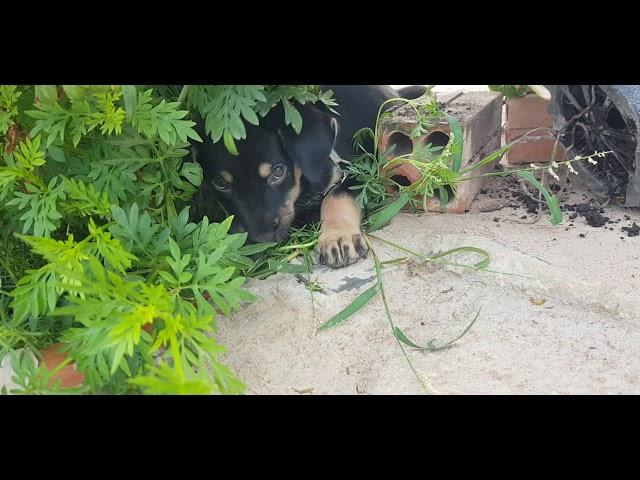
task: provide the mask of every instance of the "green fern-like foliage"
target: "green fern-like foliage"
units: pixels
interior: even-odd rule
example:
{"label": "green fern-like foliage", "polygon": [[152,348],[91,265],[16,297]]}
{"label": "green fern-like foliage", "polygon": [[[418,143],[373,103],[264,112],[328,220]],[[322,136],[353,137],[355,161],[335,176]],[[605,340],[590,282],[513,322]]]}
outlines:
{"label": "green fern-like foliage", "polygon": [[247,275],[266,269],[255,258],[272,245],[245,245],[247,234],[230,234],[232,218],[190,219],[190,201],[202,183],[202,168],[188,159],[190,142],[201,142],[193,116],[200,115],[205,121],[206,134],[235,152],[235,141],[246,137],[245,123],[256,124],[278,103],[283,103],[287,122],[298,133],[303,127],[296,105],[319,101],[332,106],[331,92],[322,92],[319,86],[219,85],[173,86],[96,85],[50,85],[20,86],[0,85],[0,358],[10,354],[21,393],[54,393],[66,390],[47,381],[50,375],[17,349],[33,350],[62,341],[70,359],[85,376],[83,388],[65,393],[119,393],[184,394],[241,393],[244,385],[218,358],[226,350],[214,340],[218,316],[229,314],[254,298],[243,286]]}

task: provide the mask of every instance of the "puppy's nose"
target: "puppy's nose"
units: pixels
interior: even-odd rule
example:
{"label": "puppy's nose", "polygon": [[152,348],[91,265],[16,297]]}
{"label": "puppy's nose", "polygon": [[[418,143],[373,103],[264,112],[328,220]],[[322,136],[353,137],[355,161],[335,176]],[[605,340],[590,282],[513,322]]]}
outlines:
{"label": "puppy's nose", "polygon": [[277,218],[272,221],[272,226],[274,229],[278,227],[280,224],[280,220],[281,219]]}

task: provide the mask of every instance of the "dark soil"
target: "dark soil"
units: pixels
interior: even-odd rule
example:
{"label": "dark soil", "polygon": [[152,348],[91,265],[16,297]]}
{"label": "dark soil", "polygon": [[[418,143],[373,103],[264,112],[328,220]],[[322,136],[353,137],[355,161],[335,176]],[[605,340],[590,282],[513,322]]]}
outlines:
{"label": "dark soil", "polygon": [[635,221],[631,227],[622,227],[622,231],[626,231],[628,236],[629,237],[633,237],[640,236],[640,227]]}
{"label": "dark soil", "polygon": [[[514,179],[504,179],[497,188],[486,186],[480,190],[480,194],[496,200],[500,199],[506,202],[505,207],[510,208],[516,211],[524,207],[527,213],[521,212],[518,217],[524,221],[531,214],[538,214],[539,208],[544,212],[549,210],[544,202],[540,203],[536,198],[532,198],[524,193],[518,181]],[[596,228],[604,227],[611,231],[623,221],[621,218],[611,218],[606,215],[607,211],[602,206],[598,205],[590,195],[583,195],[583,203],[567,204],[559,206],[565,213],[565,219],[570,220],[565,229],[575,228],[573,221],[580,217],[584,218],[587,225]],[[636,223],[630,226],[623,227],[622,231],[629,237],[640,237],[640,226]],[[498,223],[503,220],[495,216],[492,221]],[[550,188],[555,194],[560,188]],[[624,215],[624,220],[630,220],[629,215]],[[587,237],[583,234],[579,238]],[[572,185],[567,189],[572,190]]]}
{"label": "dark soil", "polygon": [[585,218],[586,222],[593,227],[602,227],[610,220],[609,217],[605,217],[601,214],[604,213],[604,209],[600,208],[587,203],[579,203],[581,204],[567,205],[564,206],[564,210],[568,211],[572,211],[576,212],[569,216],[570,219],[574,219],[579,215]]}

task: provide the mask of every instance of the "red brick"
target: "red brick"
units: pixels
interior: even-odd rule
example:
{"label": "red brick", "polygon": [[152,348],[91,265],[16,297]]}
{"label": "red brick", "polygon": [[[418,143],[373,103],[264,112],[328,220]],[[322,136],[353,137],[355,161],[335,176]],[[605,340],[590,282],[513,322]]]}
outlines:
{"label": "red brick", "polygon": [[523,136],[523,141],[517,143],[509,149],[505,156],[505,160],[509,165],[513,165],[535,163],[545,163],[549,162],[553,159],[558,162],[564,160],[566,155],[565,147],[559,141],[554,159],[553,156],[553,151],[556,141],[545,131],[534,132],[530,135],[525,135],[532,130],[528,129],[511,129],[506,132],[505,139],[507,143],[517,139]]}
{"label": "red brick", "polygon": [[[462,167],[463,168],[481,159],[500,147],[502,115],[502,95],[491,92],[471,92],[457,97],[453,94],[440,97],[439,101],[448,102],[445,109],[461,123],[464,141]],[[428,203],[428,211],[455,213],[464,213],[487,178],[478,178],[472,180],[460,182],[456,198],[451,200],[447,208],[441,210],[439,198],[430,199]],[[381,120],[381,131],[380,148],[384,150],[390,145],[389,139],[396,131],[408,135],[415,127],[415,115],[412,108],[402,107],[394,112],[392,116]],[[450,134],[450,126],[444,121],[433,127],[425,134],[412,140],[414,146],[427,143],[427,137],[435,132]],[[419,172],[412,165],[404,164],[394,168],[399,174],[406,177],[414,184],[419,179]],[[476,177],[490,170],[494,167],[491,165],[472,172],[468,177]]]}
{"label": "red brick", "polygon": [[[538,96],[530,94],[524,97],[508,99],[506,103],[506,124],[505,141],[508,143],[526,134],[532,130],[542,127],[551,129],[554,122],[553,118],[548,112],[548,102]],[[530,134],[530,138],[516,144],[506,153],[505,158],[506,163],[512,165],[551,162],[555,140],[548,131],[540,130]],[[566,155],[564,147],[559,141],[556,152],[555,161],[562,161]]]}
{"label": "red brick", "polygon": [[[70,363],[64,367],[50,379],[49,386],[52,386],[56,380],[61,380],[61,387],[68,388],[81,386],[84,381],[84,375],[81,373],[76,371],[76,367],[75,363]],[[61,343],[56,343],[41,351],[43,357],[40,362],[40,365],[51,371],[58,367],[67,357],[67,353],[60,351],[63,346]]]}
{"label": "red brick", "polygon": [[507,129],[531,129],[539,127],[553,127],[553,117],[547,112],[548,102],[536,95],[530,94],[523,97],[507,99],[506,103],[507,123]]}

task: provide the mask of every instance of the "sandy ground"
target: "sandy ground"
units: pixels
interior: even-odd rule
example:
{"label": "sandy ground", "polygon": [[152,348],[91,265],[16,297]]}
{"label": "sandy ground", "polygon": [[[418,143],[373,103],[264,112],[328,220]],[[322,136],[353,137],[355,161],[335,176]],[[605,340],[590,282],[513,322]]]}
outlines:
{"label": "sandy ground", "polygon": [[[427,255],[461,246],[475,246],[491,253],[491,270],[504,273],[477,272],[453,267],[421,266],[411,263],[384,268],[384,283],[395,323],[412,339],[422,346],[432,339],[444,342],[459,333],[482,306],[478,321],[466,336],[446,351],[425,352],[407,348],[408,356],[427,387],[416,379],[393,336],[379,296],[340,327],[318,333],[315,328],[329,319],[375,282],[372,257],[341,271],[318,267],[310,279],[320,282],[325,292],[312,294],[293,276],[279,275],[249,284],[260,300],[228,319],[219,319],[220,341],[231,349],[224,359],[246,383],[251,394],[639,394],[640,352],[640,237],[629,237],[621,229],[632,221],[640,222],[640,212],[607,206],[605,215],[614,223],[598,228],[588,226],[582,216],[553,227],[544,215],[537,220],[521,206],[515,209],[512,191],[523,190],[510,180],[494,178],[465,215],[423,214],[400,214],[377,235]],[[373,245],[382,260],[406,256],[374,240]],[[568,203],[589,201],[589,192],[578,184]]]}

